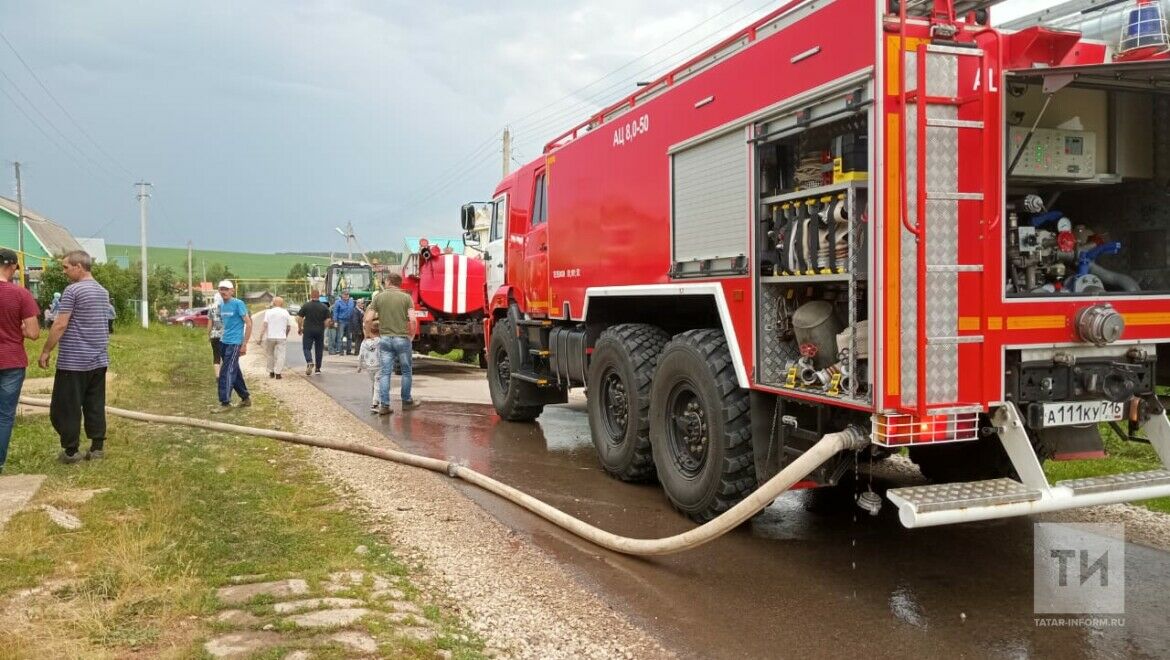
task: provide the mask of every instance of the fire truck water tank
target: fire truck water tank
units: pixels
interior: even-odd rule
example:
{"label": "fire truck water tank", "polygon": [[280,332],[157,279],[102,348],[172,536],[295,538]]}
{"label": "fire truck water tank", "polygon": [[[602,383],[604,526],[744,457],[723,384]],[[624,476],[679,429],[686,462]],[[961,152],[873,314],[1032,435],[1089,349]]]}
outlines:
{"label": "fire truck water tank", "polygon": [[481,312],[484,306],[484,286],[486,275],[483,261],[456,254],[441,254],[435,256],[420,265],[418,274],[419,284],[419,295],[421,303],[432,310],[446,314],[464,314]]}
{"label": "fire truck water tank", "polygon": [[836,337],[843,329],[843,325],[836,315],[833,305],[828,301],[818,300],[803,304],[793,313],[792,323],[796,339],[799,345],[810,344],[816,346],[815,365],[819,370],[836,363],[838,353]]}

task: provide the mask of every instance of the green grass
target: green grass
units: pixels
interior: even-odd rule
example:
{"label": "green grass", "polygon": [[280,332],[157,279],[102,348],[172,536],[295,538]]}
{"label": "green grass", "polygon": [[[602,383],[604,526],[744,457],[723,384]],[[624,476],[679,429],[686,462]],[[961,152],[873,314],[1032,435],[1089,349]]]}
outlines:
{"label": "green grass", "polygon": [[[287,254],[267,254],[205,250],[195,249],[193,253],[194,275],[199,280],[203,266],[218,263],[226,266],[240,278],[273,279],[284,279],[293,265],[299,263],[328,265],[331,261],[328,257]],[[185,279],[187,252],[186,248],[148,247],[148,263],[166,265],[171,267]],[[108,244],[107,255],[110,260],[120,256],[127,256],[131,264],[139,261],[140,251],[139,245],[120,245]]]}
{"label": "green grass", "polygon": [[[52,524],[35,505],[16,515],[0,535],[0,611],[22,611],[0,627],[0,658],[83,657],[201,657],[201,643],[224,628],[207,620],[219,608],[213,592],[233,575],[265,573],[273,578],[301,577],[316,585],[332,570],[365,570],[390,577],[412,598],[418,597],[407,567],[359,514],[346,509],[344,499],[326,485],[313,467],[308,450],[271,440],[215,433],[183,427],[148,424],[110,417],[105,461],[67,465],[56,464],[57,438],[44,414],[19,417],[5,474],[34,473],[48,476],[33,505],[49,503],[74,512],[85,525],[72,533]],[[206,417],[217,405],[204,336],[181,328],[124,328],[111,339],[112,367],[117,373],[108,390],[108,405],[166,414]],[[427,612],[441,634],[430,644],[404,643],[371,623],[366,629],[380,638],[382,654],[397,657],[432,657],[438,648],[450,649],[456,657],[478,657],[482,646],[448,614],[433,608]],[[215,416],[219,420],[265,428],[292,430],[289,413],[270,397],[256,392],[253,407]],[[53,593],[18,602],[16,592],[48,584]],[[80,506],[69,500],[78,490],[110,488]],[[248,607],[277,624],[277,620],[262,601]],[[368,554],[354,554],[358,545],[368,546]]]}
{"label": "green grass", "polygon": [[[1045,471],[1051,483],[1061,480],[1095,477],[1119,473],[1160,469],[1162,465],[1156,453],[1151,445],[1121,439],[1108,425],[1102,424],[1100,428],[1108,457],[1104,459],[1069,461],[1046,461]],[[1170,497],[1149,500],[1135,503],[1159,512],[1170,513]]]}

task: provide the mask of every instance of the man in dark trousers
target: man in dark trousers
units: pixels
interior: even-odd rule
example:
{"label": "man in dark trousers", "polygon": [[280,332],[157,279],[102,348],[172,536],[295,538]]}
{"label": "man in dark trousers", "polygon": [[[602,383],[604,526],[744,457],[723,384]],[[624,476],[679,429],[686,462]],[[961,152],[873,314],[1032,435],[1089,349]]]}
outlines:
{"label": "man in dark trousers", "polygon": [[221,339],[222,363],[217,384],[217,390],[221,411],[229,408],[233,390],[240,398],[239,407],[251,407],[250,395],[238,360],[246,354],[252,330],[252,322],[250,313],[245,303],[235,296],[234,282],[225,279],[218,284],[218,291],[223,300],[219,307],[220,316],[223,323],[223,333]]}
{"label": "man in dark trousers", "polygon": [[18,255],[12,249],[0,248],[0,474],[4,468],[19,398],[25,377],[28,360],[24,344],[25,339],[36,340],[41,330],[38,321],[39,310],[30,292],[12,280],[18,268]]}
{"label": "man in dark trousers", "polygon": [[333,304],[332,315],[335,331],[330,349],[330,355],[349,354],[353,348],[350,341],[349,323],[355,307],[355,301],[350,298],[349,290],[342,290],[339,299]]}
{"label": "man in dark trousers", "polygon": [[82,421],[91,446],[84,456],[88,461],[103,458],[106,433],[105,401],[109,335],[106,319],[109,294],[91,275],[92,259],[85,251],[73,251],[63,255],[62,266],[71,283],[63,292],[57,314],[38,361],[42,368],[48,367],[53,350],[60,344],[50,405],[50,421],[60,437],[62,450],[58,457],[62,463],[77,463],[84,457],[79,453]]}
{"label": "man in dark trousers", "polygon": [[319,300],[320,292],[315,289],[311,291],[310,298],[300,309],[297,315],[298,333],[302,335],[302,346],[306,363],[306,376],[321,372],[322,356],[324,345],[325,323],[330,317],[330,311],[328,306]]}

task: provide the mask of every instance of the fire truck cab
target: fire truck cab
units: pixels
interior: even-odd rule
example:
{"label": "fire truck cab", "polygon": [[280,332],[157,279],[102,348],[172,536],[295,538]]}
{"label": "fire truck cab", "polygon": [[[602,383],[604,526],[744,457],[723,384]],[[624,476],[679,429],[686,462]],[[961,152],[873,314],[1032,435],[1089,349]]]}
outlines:
{"label": "fire truck cab", "polygon": [[[675,508],[699,522],[724,512],[828,433],[854,427],[871,440],[863,451],[838,454],[807,477],[801,487],[834,485],[856,466],[905,448],[932,485],[890,489],[886,494],[910,528],[1170,495],[1170,425],[1158,394],[1170,371],[1170,205],[1165,202],[1170,186],[1170,69],[1164,19],[1126,4],[1114,39],[1053,27],[1055,9],[991,28],[992,2],[973,0],[800,0],[791,2],[550,141],[540,157],[501,180],[490,204],[485,329],[489,386],[497,412],[507,420],[531,420],[574,387],[586,387],[591,432],[603,469],[623,481],[658,480]],[[1129,439],[1151,442],[1166,469],[1049,483],[1042,462],[1103,455],[1102,423]]]}

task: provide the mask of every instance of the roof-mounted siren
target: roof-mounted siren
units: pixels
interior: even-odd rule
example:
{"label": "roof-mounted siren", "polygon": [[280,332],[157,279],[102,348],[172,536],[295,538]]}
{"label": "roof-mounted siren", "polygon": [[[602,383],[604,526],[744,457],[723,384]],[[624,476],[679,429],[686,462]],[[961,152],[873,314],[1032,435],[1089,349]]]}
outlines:
{"label": "roof-mounted siren", "polygon": [[1131,61],[1161,59],[1170,59],[1170,44],[1164,10],[1159,0],[1136,0],[1125,12],[1125,16],[1115,61]]}

